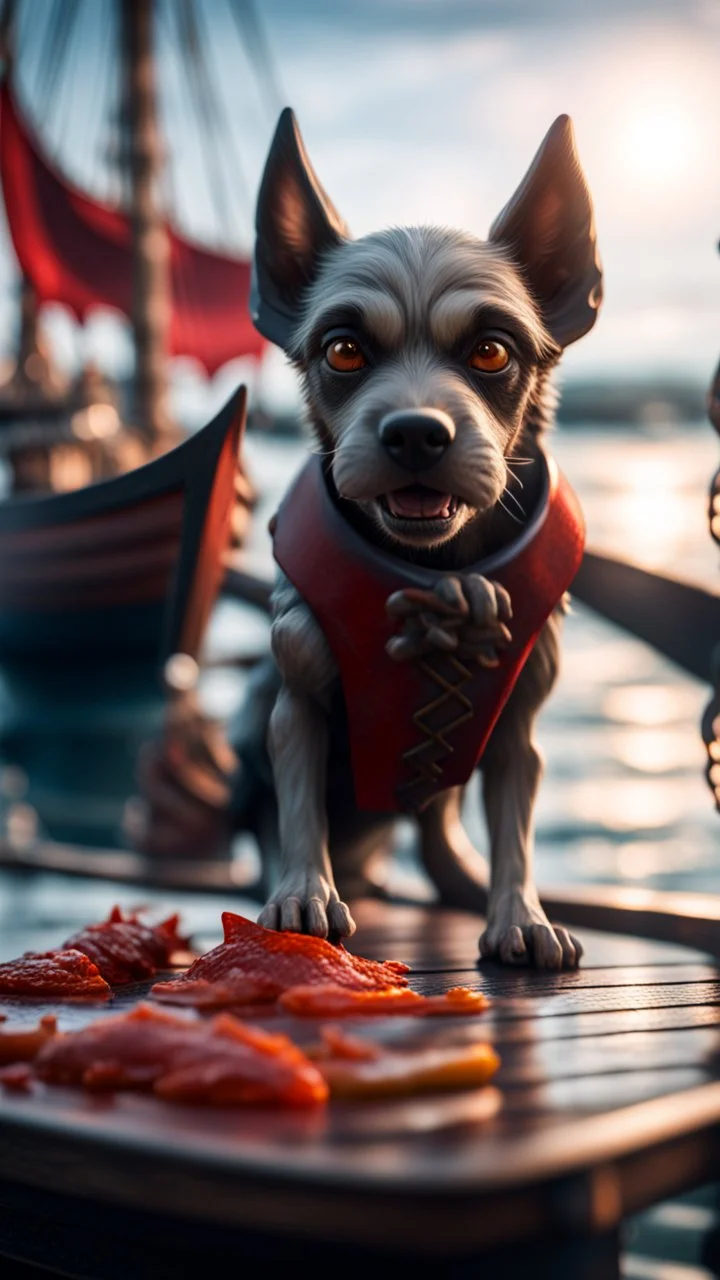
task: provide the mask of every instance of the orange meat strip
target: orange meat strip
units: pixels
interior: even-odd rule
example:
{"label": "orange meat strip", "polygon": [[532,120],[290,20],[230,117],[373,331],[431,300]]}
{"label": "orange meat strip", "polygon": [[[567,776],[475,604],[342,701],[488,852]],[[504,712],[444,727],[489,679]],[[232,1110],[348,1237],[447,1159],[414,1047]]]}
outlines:
{"label": "orange meat strip", "polygon": [[329,1091],[322,1075],[300,1048],[287,1037],[252,1028],[226,1012],[208,1021],[190,1020],[141,1004],[130,1013],[103,1019],[75,1033],[57,1036],[40,1051],[33,1064],[35,1077],[47,1083],[82,1086],[91,1090],[143,1089],[167,1100],[218,1105],[249,1104],[278,1104],[294,1107],[309,1107],[325,1101]]}
{"label": "orange meat strip", "polygon": [[67,940],[63,947],[79,950],[93,961],[108,983],[116,985],[150,978],[169,964],[173,953],[187,948],[187,941],[178,934],[179,916],[173,915],[156,926],[143,923],[135,912],[124,917],[121,908],[115,905],[106,921],[87,926]]}
{"label": "orange meat strip", "polygon": [[467,1046],[454,1046],[420,1049],[405,1053],[385,1052],[369,1057],[352,1056],[348,1051],[325,1057],[319,1056],[316,1061],[329,1087],[331,1096],[341,1098],[368,1098],[410,1095],[419,1093],[478,1088],[490,1081],[500,1065],[500,1059],[490,1044],[477,1043]]}
{"label": "orange meat strip", "polygon": [[284,1011],[298,1016],[339,1017],[350,1015],[380,1016],[399,1015],[432,1016],[476,1015],[485,1011],[490,1005],[484,994],[460,987],[451,989],[443,995],[426,997],[407,988],[395,986],[376,991],[352,991],[333,984],[315,986],[299,985],[284,992],[278,1001]]}
{"label": "orange meat strip", "polygon": [[107,998],[111,993],[111,989],[93,961],[80,951],[72,948],[44,953],[28,953],[19,959],[0,965],[0,994],[62,998],[79,997]]}
{"label": "orange meat strip", "polygon": [[323,939],[296,933],[271,931],[231,912],[222,915],[224,942],[197,960],[183,975],[172,981],[155,984],[150,994],[161,1000],[182,1003],[197,1003],[201,1006],[242,1003],[251,1003],[253,999],[268,1002],[295,985],[329,984],[350,991],[379,991],[389,987],[406,987],[408,967],[400,962],[378,962],[354,956],[341,945],[335,945]]}
{"label": "orange meat strip", "polygon": [[0,1064],[26,1062],[34,1058],[42,1047],[57,1034],[57,1020],[52,1014],[41,1017],[36,1027],[29,1030],[15,1030],[9,1029],[0,1031]]}

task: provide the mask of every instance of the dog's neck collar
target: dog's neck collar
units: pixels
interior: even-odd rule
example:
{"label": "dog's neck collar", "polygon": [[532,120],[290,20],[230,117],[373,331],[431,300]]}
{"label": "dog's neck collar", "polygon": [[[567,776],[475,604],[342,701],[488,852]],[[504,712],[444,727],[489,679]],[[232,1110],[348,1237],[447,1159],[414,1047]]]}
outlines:
{"label": "dog's neck collar", "polygon": [[544,478],[542,494],[523,529],[501,549],[455,572],[489,575],[507,591],[512,603],[511,638],[496,667],[488,669],[437,649],[414,661],[397,662],[388,654],[387,643],[397,632],[398,621],[386,613],[389,595],[409,587],[431,588],[442,573],[407,561],[367,542],[343,516],[333,500],[318,456],[309,460],[279,509],[273,535],[276,562],[308,606],[324,634],[338,669],[348,721],[356,800],[360,808],[382,812],[420,809],[441,791],[467,782],[542,628],[574,578],[582,558],[584,537],[582,515],[572,490],[551,459],[543,454]]}
{"label": "dog's neck collar", "polygon": [[540,472],[538,497],[532,510],[514,536],[502,546],[482,557],[464,564],[438,569],[417,562],[365,538],[344,514],[339,501],[334,495],[334,487],[327,468],[319,456],[312,457],[306,465],[305,472],[315,491],[325,524],[333,529],[333,533],[347,553],[360,558],[380,570],[402,571],[408,579],[424,585],[448,574],[470,572],[486,576],[513,561],[533,540],[546,519],[552,497],[557,487],[557,465],[538,442],[536,460]]}

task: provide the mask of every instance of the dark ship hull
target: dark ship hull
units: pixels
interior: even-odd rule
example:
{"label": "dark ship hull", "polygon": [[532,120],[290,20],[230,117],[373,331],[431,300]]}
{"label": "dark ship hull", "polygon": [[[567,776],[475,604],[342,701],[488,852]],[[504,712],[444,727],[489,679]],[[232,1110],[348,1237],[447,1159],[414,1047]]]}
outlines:
{"label": "dark ship hull", "polygon": [[242,387],[211,423],[170,452],[127,474],[67,494],[15,497],[0,505],[0,658],[5,659],[131,658],[164,658],[178,650],[195,656],[224,572],[223,557],[229,541],[239,447],[245,420],[245,391]]}

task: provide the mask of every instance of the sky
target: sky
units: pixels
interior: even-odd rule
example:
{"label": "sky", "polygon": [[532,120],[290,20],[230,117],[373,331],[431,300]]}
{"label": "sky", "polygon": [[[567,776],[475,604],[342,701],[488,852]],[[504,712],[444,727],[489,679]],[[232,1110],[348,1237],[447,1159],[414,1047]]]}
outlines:
{"label": "sky", "polygon": [[[322,0],[257,0],[256,11],[272,59],[272,83],[258,76],[225,0],[195,0],[218,112],[209,134],[198,126],[198,108],[178,53],[178,6],[161,0],[156,13],[161,106],[177,218],[190,234],[246,252],[251,247],[254,198],[278,109],[287,102],[296,112],[314,167],[356,236],[390,224],[437,223],[461,227],[482,237],[521,179],[553,118],[565,111],[574,119],[580,155],[595,203],[601,254],[605,265],[606,301],[596,329],[564,357],[565,376],[674,376],[708,381],[720,350],[720,47],[720,0],[503,0],[357,0],[351,5]],[[65,59],[66,86],[48,101],[40,54],[55,0],[25,0],[20,43],[20,89],[43,137],[68,175],[100,196],[113,197],[111,116],[117,101],[117,19],[113,0],[80,0],[78,23]],[[119,372],[128,366],[130,340],[115,321],[96,318],[81,335],[66,316],[49,316],[49,333],[66,363],[89,351]],[[280,408],[294,403],[294,379],[279,353],[267,361],[261,379],[265,397]],[[13,263],[0,226],[0,343],[7,347],[12,329]],[[219,375],[218,388],[238,375],[234,368]]]}

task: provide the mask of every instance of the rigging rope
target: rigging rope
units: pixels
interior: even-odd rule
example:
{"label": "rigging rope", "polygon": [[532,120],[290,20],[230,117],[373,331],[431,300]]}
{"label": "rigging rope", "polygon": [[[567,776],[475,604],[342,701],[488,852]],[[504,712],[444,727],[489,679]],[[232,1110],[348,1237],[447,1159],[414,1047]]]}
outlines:
{"label": "rigging rope", "polygon": [[[39,66],[42,94],[39,113],[46,120],[53,119],[57,124],[61,114],[60,97],[67,99],[65,91],[69,77],[66,73],[60,78],[60,71],[66,71],[64,64],[71,38],[75,28],[79,5],[79,0],[56,0],[48,26]],[[53,102],[60,79],[60,95],[53,111]]]}
{"label": "rigging rope", "polygon": [[[102,169],[106,177],[105,187],[108,200],[110,196],[112,166],[109,162],[108,145],[108,92],[114,61],[112,57],[112,48],[117,46],[119,35],[116,22],[105,20],[100,25],[98,45],[95,52],[93,89],[90,95],[90,109],[95,125],[95,130],[88,129],[87,157],[90,170]],[[113,7],[113,17],[115,17],[115,7]]]}
{"label": "rigging rope", "polygon": [[[227,152],[223,150],[220,141],[222,136],[233,138],[224,121],[222,108],[215,92],[204,54],[202,29],[196,15],[193,0],[183,0],[177,9],[178,19],[184,26],[184,42],[181,35],[181,46],[186,56],[192,93],[195,99],[197,114],[204,127],[204,137],[201,141],[201,149],[211,191],[230,240],[234,238],[236,219],[233,215],[230,190],[235,191],[236,183],[228,174]],[[247,185],[243,178],[241,164],[236,156],[232,167],[240,172],[240,185],[248,214]]]}
{"label": "rigging rope", "polygon": [[284,96],[281,91],[269,45],[262,27],[259,21],[252,0],[227,0],[230,13],[238,29],[241,40],[246,46],[255,69],[257,80],[261,84],[267,105],[273,115],[277,115],[284,105]]}

